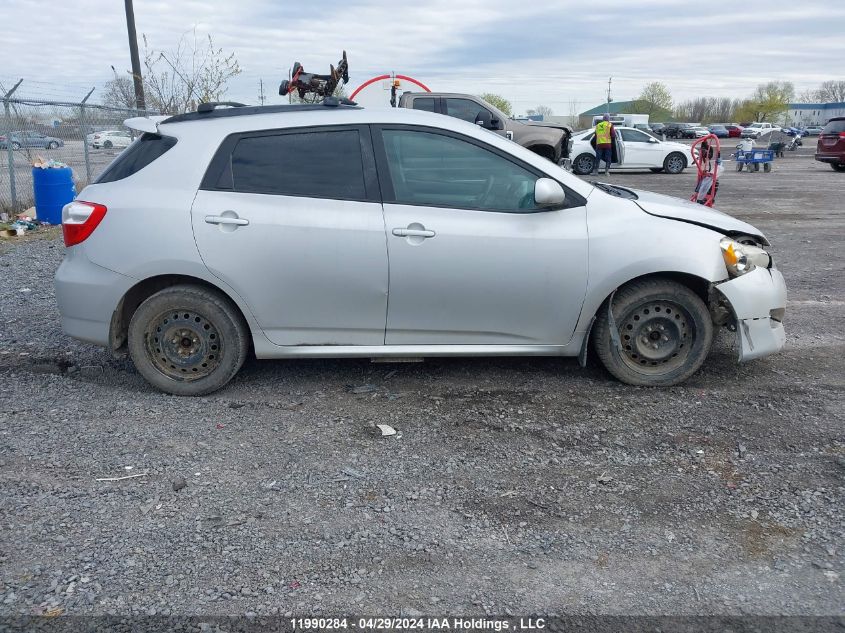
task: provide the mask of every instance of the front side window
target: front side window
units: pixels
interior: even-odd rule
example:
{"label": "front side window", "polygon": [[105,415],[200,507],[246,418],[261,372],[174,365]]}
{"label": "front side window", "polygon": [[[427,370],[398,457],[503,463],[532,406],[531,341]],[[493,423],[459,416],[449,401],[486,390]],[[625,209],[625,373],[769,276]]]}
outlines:
{"label": "front side window", "polygon": [[[482,106],[468,99],[456,98],[446,98],[446,113],[451,116],[473,123],[475,122],[478,117],[479,113],[485,110]],[[491,118],[494,118],[491,112]]]}
{"label": "front side window", "polygon": [[358,130],[338,130],[289,133],[246,137],[239,140],[231,155],[231,187],[234,192],[240,192],[340,199],[365,199],[364,169]]}
{"label": "front side window", "polygon": [[405,204],[516,212],[537,209],[534,200],[534,186],[538,176],[530,171],[491,151],[467,141],[445,135],[414,130],[383,130],[383,137],[391,182],[393,186],[395,202]]}

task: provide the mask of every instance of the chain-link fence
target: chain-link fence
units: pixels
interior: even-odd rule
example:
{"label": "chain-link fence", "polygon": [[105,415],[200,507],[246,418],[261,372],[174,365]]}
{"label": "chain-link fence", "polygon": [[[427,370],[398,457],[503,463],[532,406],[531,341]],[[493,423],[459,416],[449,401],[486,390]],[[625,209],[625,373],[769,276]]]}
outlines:
{"label": "chain-link fence", "polygon": [[17,213],[33,205],[32,163],[39,157],[64,163],[72,168],[77,191],[96,178],[111,161],[133,140],[132,133],[122,124],[125,119],[137,116],[148,116],[157,112],[108,107],[89,102],[93,91],[79,101],[66,101],[26,98],[26,81],[20,81],[0,98],[3,108],[0,118],[0,210],[10,213]]}

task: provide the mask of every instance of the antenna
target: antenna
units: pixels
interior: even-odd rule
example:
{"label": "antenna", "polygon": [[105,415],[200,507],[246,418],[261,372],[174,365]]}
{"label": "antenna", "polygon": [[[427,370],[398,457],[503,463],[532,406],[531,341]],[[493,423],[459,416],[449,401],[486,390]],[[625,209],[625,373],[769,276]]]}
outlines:
{"label": "antenna", "polygon": [[264,92],[263,83],[263,79],[259,79],[259,99],[260,105],[264,105],[266,100]]}

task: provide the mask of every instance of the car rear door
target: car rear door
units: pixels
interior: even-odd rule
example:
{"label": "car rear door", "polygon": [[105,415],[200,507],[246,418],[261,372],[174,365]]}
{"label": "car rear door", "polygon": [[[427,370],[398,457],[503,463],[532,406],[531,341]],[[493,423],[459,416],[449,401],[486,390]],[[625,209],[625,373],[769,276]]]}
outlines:
{"label": "car rear door", "polygon": [[240,293],[269,339],[277,345],[383,345],[386,314],[388,270],[383,218],[368,126],[333,126],[264,131],[232,135],[222,143],[206,174],[192,208],[193,229],[199,251],[209,271]]}
{"label": "car rear door", "polygon": [[373,130],[383,196],[390,270],[390,294],[385,342],[390,345],[561,345],[570,340],[580,313],[587,281],[587,233],[585,200],[570,190],[566,208],[545,211],[534,206],[534,184],[544,173],[474,139],[432,128],[385,125]]}

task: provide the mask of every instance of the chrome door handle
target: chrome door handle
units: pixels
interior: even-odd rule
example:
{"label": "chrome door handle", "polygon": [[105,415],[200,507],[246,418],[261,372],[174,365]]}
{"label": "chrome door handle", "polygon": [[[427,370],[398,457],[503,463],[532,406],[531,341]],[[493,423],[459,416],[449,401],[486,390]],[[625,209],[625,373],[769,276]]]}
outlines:
{"label": "chrome door handle", "polygon": [[399,237],[417,237],[428,238],[435,237],[436,233],[432,230],[401,228],[395,228],[391,231],[393,235]]}
{"label": "chrome door handle", "polygon": [[249,220],[243,218],[222,216],[207,215],[209,216],[205,216],[205,222],[209,224],[222,225],[229,225],[244,226],[249,225]]}

